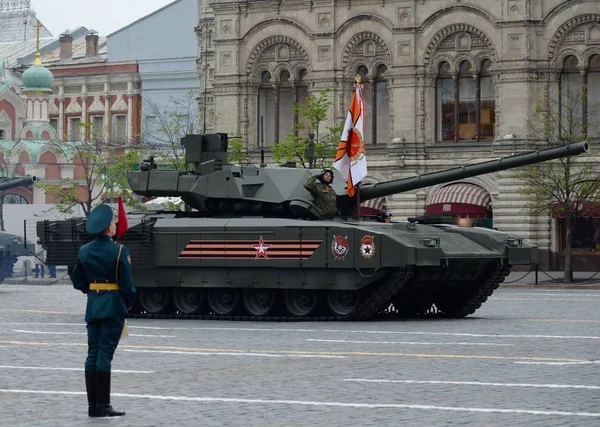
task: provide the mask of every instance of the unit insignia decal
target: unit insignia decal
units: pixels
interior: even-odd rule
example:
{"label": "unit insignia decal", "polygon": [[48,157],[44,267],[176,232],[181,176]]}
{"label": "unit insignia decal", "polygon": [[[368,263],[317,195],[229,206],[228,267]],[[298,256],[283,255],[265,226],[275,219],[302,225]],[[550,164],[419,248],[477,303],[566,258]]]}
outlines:
{"label": "unit insignia decal", "polygon": [[375,253],[374,237],[369,235],[365,235],[360,242],[359,250],[362,257],[369,259],[373,257]]}
{"label": "unit insignia decal", "polygon": [[271,246],[265,244],[262,236],[260,236],[259,243],[258,245],[252,245],[253,248],[256,249],[256,254],[255,259],[258,259],[262,257],[266,259],[268,259],[267,251],[270,247]]}
{"label": "unit insignia decal", "polygon": [[333,237],[331,249],[334,256],[336,260],[341,260],[345,258],[348,252],[349,248],[349,244],[346,236],[338,236],[334,235]]}

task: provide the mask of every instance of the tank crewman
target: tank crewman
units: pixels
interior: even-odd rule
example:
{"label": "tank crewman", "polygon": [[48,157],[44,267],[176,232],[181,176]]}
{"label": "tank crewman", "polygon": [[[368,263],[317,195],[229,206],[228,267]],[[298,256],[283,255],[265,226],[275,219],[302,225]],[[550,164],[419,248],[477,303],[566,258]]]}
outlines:
{"label": "tank crewman", "polygon": [[89,406],[88,415],[92,417],[111,417],[125,415],[125,412],[115,411],[110,404],[111,363],[125,324],[125,319],[135,300],[136,292],[133,281],[129,251],[127,247],[115,243],[112,239],[116,232],[112,208],[102,203],[91,211],[87,220],[86,229],[89,234],[97,234],[96,239],[80,248],[77,261],[71,276],[73,287],[88,295],[85,319],[87,323],[88,347],[88,354],[85,364],[85,380]]}
{"label": "tank crewman", "polygon": [[380,222],[391,223],[392,221],[392,214],[388,210],[384,209],[377,214],[377,221]]}
{"label": "tank crewman", "polygon": [[332,216],[338,214],[337,195],[331,185],[333,182],[333,171],[327,168],[322,170],[319,175],[312,175],[303,186],[309,191],[313,197],[315,206],[321,216]]}

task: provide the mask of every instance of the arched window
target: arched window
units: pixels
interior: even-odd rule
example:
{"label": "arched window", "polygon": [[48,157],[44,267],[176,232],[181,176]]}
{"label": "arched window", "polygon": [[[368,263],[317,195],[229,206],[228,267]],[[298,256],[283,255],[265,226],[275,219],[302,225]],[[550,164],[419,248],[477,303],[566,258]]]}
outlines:
{"label": "arched window", "polygon": [[[306,79],[307,71],[303,69],[293,78],[287,69],[280,72],[277,80],[273,83],[271,73],[264,71],[261,75],[259,90],[259,114],[258,118],[259,142],[264,135],[264,145],[271,145],[285,139],[288,134],[298,135],[296,126],[299,122],[299,118],[294,113],[296,104],[305,104],[309,95]],[[310,122],[305,123],[304,132],[308,133]],[[261,116],[262,118],[262,134],[261,131]]]}
{"label": "arched window", "polygon": [[584,131],[584,111],[585,95],[583,91],[583,86],[585,83],[585,77],[580,72],[578,67],[579,63],[577,58],[573,56],[568,56],[564,61],[560,79],[560,118],[561,116],[560,130],[563,137],[576,136],[581,136]]}
{"label": "arched window", "polygon": [[479,76],[480,107],[479,114],[480,129],[479,136],[480,140],[494,140],[495,118],[495,95],[490,72],[491,61],[485,60],[482,64]]}
{"label": "arched window", "polygon": [[437,137],[439,141],[451,142],[493,140],[495,132],[494,126],[495,118],[495,96],[490,71],[491,62],[487,60],[482,63],[480,71],[475,71],[469,61],[464,61],[460,64],[457,77],[453,77],[450,64],[446,62],[440,64],[436,86],[437,98]]}
{"label": "arched window", "polygon": [[276,143],[275,134],[276,136],[276,92],[271,81],[271,73],[264,71],[261,75],[260,79],[259,96],[259,115],[258,119],[259,141],[264,141],[264,145],[270,145]]}
{"label": "arched window", "polygon": [[387,144],[389,141],[389,115],[389,90],[384,74],[387,69],[386,65],[380,65],[375,72],[372,80],[367,79],[368,71],[367,67],[363,66],[358,67],[356,74],[360,76],[363,87],[362,92],[365,104],[364,119],[364,138],[365,144]]}
{"label": "arched window", "polygon": [[595,55],[590,58],[587,76],[587,131],[590,136],[600,137],[600,55]]}
{"label": "arched window", "polygon": [[375,98],[373,115],[376,121],[376,125],[373,130],[374,136],[374,143],[378,142],[386,144],[388,143],[390,138],[389,131],[389,121],[390,117],[389,112],[389,91],[387,86],[387,82],[384,77],[384,73],[388,70],[385,65],[381,65],[377,68],[377,72],[375,78]]}
{"label": "arched window", "polygon": [[437,85],[437,103],[438,139],[441,141],[455,141],[456,116],[455,111],[456,97],[455,82],[450,73],[451,67],[449,63],[445,62],[440,65],[438,74]]}

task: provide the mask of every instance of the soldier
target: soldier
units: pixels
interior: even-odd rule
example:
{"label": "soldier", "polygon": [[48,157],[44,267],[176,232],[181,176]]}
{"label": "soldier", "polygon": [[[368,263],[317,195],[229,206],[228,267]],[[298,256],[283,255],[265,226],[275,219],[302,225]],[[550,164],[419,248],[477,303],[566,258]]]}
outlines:
{"label": "soldier", "polygon": [[377,216],[377,221],[380,222],[391,223],[392,221],[392,214],[388,210],[384,209],[380,211]]}
{"label": "soldier", "polygon": [[97,235],[96,239],[80,248],[77,261],[71,276],[74,287],[87,295],[86,315],[88,342],[88,356],[85,362],[85,378],[89,407],[88,416],[93,417],[111,417],[125,415],[125,412],[115,411],[110,404],[111,362],[123,330],[127,313],[135,302],[136,292],[133,282],[129,252],[125,246],[114,243],[112,239],[116,232],[112,209],[108,205],[102,204],[93,209],[88,218],[86,228],[88,233]]}
{"label": "soldier", "polygon": [[314,199],[314,203],[318,211],[321,216],[332,216],[338,214],[337,196],[334,190],[331,186],[333,182],[333,171],[327,168],[322,170],[320,174],[311,176],[307,181],[304,186],[312,195]]}

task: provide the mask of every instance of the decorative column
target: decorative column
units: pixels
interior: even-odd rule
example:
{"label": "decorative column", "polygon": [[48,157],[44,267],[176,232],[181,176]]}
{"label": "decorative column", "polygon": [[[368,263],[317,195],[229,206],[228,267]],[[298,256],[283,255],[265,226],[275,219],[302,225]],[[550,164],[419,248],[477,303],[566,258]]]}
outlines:
{"label": "decorative column", "polygon": [[109,91],[109,83],[104,83],[104,99],[105,97],[104,106],[105,110],[104,111],[104,116],[105,138],[108,142],[111,138],[111,127],[110,104],[111,103]]}
{"label": "decorative column", "polygon": [[127,125],[127,144],[130,144],[133,140],[133,82],[129,80],[128,85],[127,96],[128,100],[127,107],[127,117],[126,121]]}
{"label": "decorative column", "polygon": [[[87,85],[84,83],[82,86],[81,98],[82,102],[81,121],[82,123],[87,124]],[[88,138],[87,132],[88,128],[84,126],[82,126],[80,135],[82,140],[87,140]]]}
{"label": "decorative column", "polygon": [[64,141],[64,86],[60,85],[59,88],[59,115],[57,127],[57,134],[58,132],[57,139],[59,141]]}

